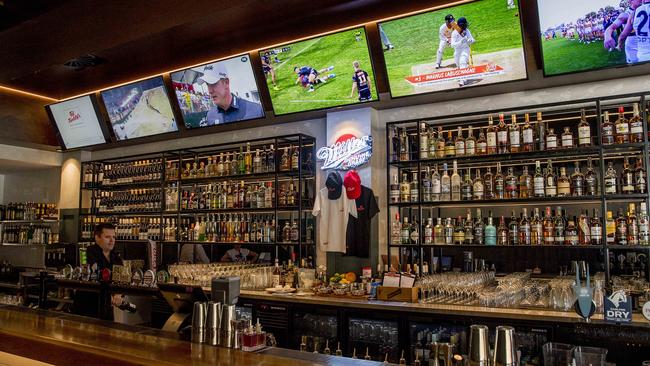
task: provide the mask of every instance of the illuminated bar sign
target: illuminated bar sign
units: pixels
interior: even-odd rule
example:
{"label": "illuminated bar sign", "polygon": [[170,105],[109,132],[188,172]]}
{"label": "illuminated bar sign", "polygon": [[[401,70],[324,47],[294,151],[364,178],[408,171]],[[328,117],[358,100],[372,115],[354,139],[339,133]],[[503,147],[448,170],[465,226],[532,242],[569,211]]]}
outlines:
{"label": "illuminated bar sign", "polygon": [[317,152],[317,159],[323,162],[322,170],[327,170],[331,169],[338,170],[348,170],[356,168],[368,162],[372,155],[372,136],[367,135],[359,138],[352,134],[344,134],[338,138],[333,145],[320,148]]}

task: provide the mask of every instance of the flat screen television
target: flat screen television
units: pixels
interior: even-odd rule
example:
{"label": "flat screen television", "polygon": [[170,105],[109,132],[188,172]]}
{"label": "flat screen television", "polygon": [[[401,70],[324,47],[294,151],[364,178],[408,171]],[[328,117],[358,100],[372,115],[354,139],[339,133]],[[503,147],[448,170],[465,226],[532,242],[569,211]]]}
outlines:
{"label": "flat screen television", "polygon": [[177,125],[170,101],[164,83],[163,78],[159,76],[99,92],[107,112],[114,134],[118,141],[155,135],[178,131]]}
{"label": "flat screen television", "polygon": [[175,72],[171,74],[176,100],[183,116],[184,124],[187,128],[203,127],[255,119],[264,117],[264,111],[260,100],[260,96],[253,72],[249,55],[241,55],[235,57]]}
{"label": "flat screen television", "polygon": [[96,99],[92,94],[48,105],[46,107],[47,112],[56,127],[58,136],[63,149],[71,149],[103,144],[107,142],[106,133],[103,128],[104,125],[100,122]]}
{"label": "flat screen television", "polygon": [[260,51],[262,65],[272,102],[274,113],[278,115],[321,109],[378,100],[373,69],[368,46],[365,29],[360,27],[284,45]]}
{"label": "flat screen television", "polygon": [[382,22],[378,24],[390,89],[392,98],[519,80],[528,78],[523,43],[520,9],[517,0],[478,0],[467,3]]}
{"label": "flat screen television", "polygon": [[643,0],[572,0],[568,1],[554,0],[537,0],[540,29],[540,37],[544,74],[549,76],[637,64],[650,61],[650,4],[643,4]]}

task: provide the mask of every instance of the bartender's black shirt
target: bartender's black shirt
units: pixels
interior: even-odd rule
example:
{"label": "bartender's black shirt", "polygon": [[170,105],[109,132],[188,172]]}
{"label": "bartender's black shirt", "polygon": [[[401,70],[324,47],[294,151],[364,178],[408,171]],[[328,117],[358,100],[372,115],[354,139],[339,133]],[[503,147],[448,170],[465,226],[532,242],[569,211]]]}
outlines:
{"label": "bartender's black shirt", "polygon": [[98,271],[102,271],[105,267],[112,271],[113,269],[113,265],[123,265],[123,260],[116,252],[114,248],[109,254],[110,262],[104,255],[101,247],[95,243],[87,248],[86,252],[87,256],[87,264],[92,267],[93,263],[97,263]]}

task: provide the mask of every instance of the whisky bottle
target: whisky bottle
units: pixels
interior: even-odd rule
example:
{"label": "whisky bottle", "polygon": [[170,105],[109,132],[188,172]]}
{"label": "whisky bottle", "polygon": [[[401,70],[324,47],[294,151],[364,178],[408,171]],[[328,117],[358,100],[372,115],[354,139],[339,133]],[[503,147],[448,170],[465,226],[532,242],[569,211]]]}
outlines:
{"label": "whisky bottle", "polygon": [[497,128],[493,124],[493,117],[489,115],[488,120],[488,126],[486,132],[486,148],[487,154],[496,154],[498,150],[497,139]]}
{"label": "whisky bottle", "polygon": [[580,172],[579,162],[575,161],[575,168],[574,172],[571,177],[571,195],[575,197],[576,196],[585,196],[585,176]]}
{"label": "whisky bottle", "polygon": [[464,223],[464,243],[467,244],[474,244],[474,222],[471,216],[471,212],[469,208],[467,211],[467,216]]}
{"label": "whisky bottle", "polygon": [[409,147],[410,145],[408,136],[405,128],[401,130],[399,141],[399,160],[402,161],[408,161],[410,158]]}
{"label": "whisky bottle", "polygon": [[286,146],[284,149],[283,147],[283,152],[280,158],[280,171],[289,171],[291,167],[291,160],[288,149]]}
{"label": "whisky bottle", "polygon": [[615,243],[619,245],[628,245],[627,225],[627,221],[623,214],[621,209],[619,209],[616,220],[616,228]]}
{"label": "whisky bottle", "polygon": [[247,174],[251,174],[253,170],[253,160],[251,150],[250,142],[246,142],[246,151],[244,155],[244,173]]}
{"label": "whisky bottle", "polygon": [[455,229],[451,218],[446,218],[446,223],[443,230],[444,230],[444,244],[449,245],[453,244],[454,242],[454,229]]}
{"label": "whisky bottle", "polygon": [[482,212],[480,208],[477,208],[477,217],[473,225],[473,235],[472,235],[474,243],[469,243],[471,244],[484,245],[485,226],[482,217]]}
{"label": "whisky bottle", "polygon": [[566,174],[566,170],[565,167],[560,167],[560,175],[557,180],[557,196],[560,197],[566,197],[571,195],[571,184],[569,179]]}
{"label": "whisky bottle", "polygon": [[459,174],[458,175],[457,162],[455,159],[453,162],[453,172],[451,178],[451,200],[454,201],[460,201],[461,199],[461,178]]}
{"label": "whisky bottle", "polygon": [[400,201],[400,184],[398,180],[397,174],[393,174],[392,177],[390,187],[390,203],[399,203]]}
{"label": "whisky bottle", "polygon": [[500,162],[497,162],[496,174],[494,176],[494,198],[497,199],[504,199],[505,197],[505,179],[501,172],[501,166]]}
{"label": "whisky bottle", "polygon": [[495,226],[494,227],[493,219],[491,211],[489,213],[488,222],[486,226],[485,227],[485,245],[492,246],[496,245],[497,241],[497,230]]}
{"label": "whisky bottle", "polygon": [[438,129],[436,143],[435,157],[438,158],[444,158],[446,154],[445,150],[446,146],[446,142],[445,141],[442,127],[438,127]]}
{"label": "whisky bottle", "polygon": [[401,244],[406,245],[410,244],[410,239],[411,229],[410,225],[408,221],[408,217],[405,216],[403,219],[403,222],[401,230],[401,236],[400,234],[401,240]]}
{"label": "whisky bottle", "polygon": [[433,174],[432,172],[430,180],[431,182],[431,200],[434,201],[440,201],[441,199],[441,178],[439,173],[437,164],[435,164]]}
{"label": "whisky bottle", "polygon": [[530,175],[528,171],[528,166],[524,166],[522,175],[519,178],[519,198],[530,198],[533,193],[533,179]]}
{"label": "whisky bottle", "polygon": [[555,242],[555,230],[553,218],[551,216],[551,208],[546,206],[545,210],[545,214],[543,222],[543,236],[545,245],[553,245]]}
{"label": "whisky bottle", "polygon": [[431,175],[429,166],[427,166],[425,171],[422,174],[421,183],[422,181],[422,201],[424,202],[428,202],[432,201],[432,186]]}
{"label": "whisky bottle", "polygon": [[630,138],[630,142],[635,143],[639,143],[643,142],[643,121],[639,113],[639,107],[638,103],[633,103],[633,117],[629,119]]}
{"label": "whisky bottle", "polygon": [[643,163],[640,155],[636,160],[636,166],[634,171],[634,175],[635,193],[646,193],[647,185],[647,178],[646,171],[643,167]]}
{"label": "whisky bottle", "polygon": [[639,227],[637,218],[636,213],[636,208],[634,203],[630,203],[628,207],[627,226],[627,245],[634,246],[638,245],[639,237]]}
{"label": "whisky bottle", "polygon": [[395,216],[395,220],[392,222],[391,227],[391,243],[395,245],[401,244],[401,224],[400,220],[399,211]]}
{"label": "whisky bottle", "polygon": [[488,167],[486,173],[483,177],[484,189],[484,197],[486,200],[490,200],[495,198],[494,183],[494,178],[490,168]]}
{"label": "whisky bottle", "polygon": [[553,128],[549,128],[546,137],[546,149],[549,150],[554,150],[558,148],[557,140],[557,136],[555,133]]}
{"label": "whisky bottle", "polygon": [[519,198],[518,191],[518,179],[514,174],[513,167],[509,167],[508,172],[506,176],[504,181],[505,189],[505,199],[515,199]]}
{"label": "whisky bottle", "polygon": [[537,129],[538,149],[539,151],[543,151],[546,150],[546,140],[547,142],[546,133],[547,133],[546,124],[543,120],[542,116],[542,112],[537,112],[536,125]]}
{"label": "whisky bottle", "polygon": [[443,201],[450,201],[451,199],[451,179],[449,175],[448,174],[448,168],[447,163],[444,163],[443,167],[443,171],[444,171],[443,175],[441,178],[441,193],[440,200]]}
{"label": "whisky bottle", "polygon": [[465,155],[468,156],[472,156],[476,155],[476,138],[474,137],[472,125],[468,126],[468,136],[466,140],[465,141]]}
{"label": "whisky bottle", "polygon": [[557,190],[556,177],[554,171],[552,167],[551,160],[547,160],[547,164],[545,180],[545,193],[547,197],[557,197]]}
{"label": "whisky bottle", "polygon": [[639,236],[638,245],[646,246],[650,244],[650,220],[648,216],[647,207],[646,202],[640,202],[640,209],[638,221],[639,232]]}
{"label": "whisky bottle", "polygon": [[613,214],[612,211],[607,211],[605,226],[606,234],[606,241],[607,245],[611,245],[615,244],[616,238],[616,222],[613,218]]}
{"label": "whisky bottle", "polygon": [[579,244],[578,231],[575,225],[574,221],[575,219],[571,220],[569,220],[565,230],[565,237],[564,244],[567,245],[571,246],[575,246]]}
{"label": "whisky bottle", "polygon": [[522,150],[520,145],[521,141],[520,135],[521,133],[519,125],[517,123],[517,115],[512,113],[511,118],[511,124],[509,127],[510,153],[516,153]]}
{"label": "whisky bottle", "polygon": [[591,196],[595,196],[599,194],[599,180],[597,174],[594,170],[592,165],[592,161],[591,156],[588,161],[587,169],[585,173],[585,190],[586,188],[585,194]]}
{"label": "whisky bottle", "polygon": [[613,163],[609,160],[607,170],[604,178],[605,184],[604,193],[607,195],[614,195],[618,193],[617,184],[617,175],[615,169],[614,171]]}
{"label": "whisky bottle", "polygon": [[427,218],[426,226],[425,226],[423,231],[424,239],[424,241],[423,239],[425,245],[429,245],[433,244],[433,231],[432,218]]}
{"label": "whisky bottle", "polygon": [[472,200],[473,194],[472,189],[473,191],[473,183],[471,179],[471,174],[469,169],[467,169],[466,174],[465,172],[464,178],[461,184],[461,200],[465,201],[469,201]]}
{"label": "whisky bottle", "polygon": [[618,144],[629,143],[629,121],[625,118],[624,113],[625,113],[624,108],[622,106],[618,108],[618,118],[615,124],[615,131],[616,143]]}
{"label": "whisky bottle", "polygon": [[456,153],[456,152],[455,142],[452,137],[452,132],[453,131],[449,130],[448,135],[445,146],[445,157],[454,157]]}
{"label": "whisky bottle", "polygon": [[273,144],[271,144],[269,148],[269,150],[267,154],[267,158],[266,162],[267,172],[275,172],[276,170],[276,154],[275,149]]}
{"label": "whisky bottle", "polygon": [[454,226],[453,240],[453,244],[458,245],[463,244],[464,242],[464,235],[465,233],[464,228],[465,224],[463,223],[464,219],[463,220],[461,216],[458,216],[455,227]]}
{"label": "whisky bottle", "polygon": [[635,189],[634,180],[634,173],[630,167],[627,155],[624,159],[624,166],[623,170],[621,174],[621,189],[623,194],[633,194]]}
{"label": "whisky bottle", "polygon": [[571,127],[564,127],[564,131],[561,136],[561,147],[564,149],[572,148],[574,147],[573,138],[573,134],[570,128]]}
{"label": "whisky bottle", "polygon": [[534,151],[535,142],[534,137],[534,130],[530,123],[530,118],[527,112],[524,117],[525,117],[525,123],[522,129],[522,138],[523,142],[522,147],[522,151],[527,152]]}
{"label": "whisky bottle", "polygon": [[566,224],[562,215],[562,208],[558,206],[556,209],[556,215],[554,221],[554,228],[555,244],[562,245],[565,241],[565,234]]}
{"label": "whisky bottle", "polygon": [[400,159],[400,140],[401,136],[399,130],[399,128],[395,126],[391,129],[391,134],[390,138],[391,144],[391,161],[399,161]]}
{"label": "whisky bottle", "polygon": [[480,129],[478,138],[476,141],[476,155],[486,155],[487,153],[487,140],[486,140],[484,132]]}
{"label": "whisky bottle", "polygon": [[473,182],[472,185],[472,192],[473,190],[472,199],[475,200],[483,200],[484,198],[484,184],[483,180],[481,176],[480,169],[476,169],[476,177]]}
{"label": "whisky bottle", "polygon": [[534,197],[545,197],[545,177],[542,173],[539,159],[535,163],[536,168],[535,169],[535,174],[533,178],[533,193]]}
{"label": "whisky bottle", "polygon": [[591,245],[591,236],[590,221],[588,217],[588,211],[585,211],[585,213],[581,214],[577,222],[578,235],[578,239],[579,245]]}
{"label": "whisky bottle", "polygon": [[428,142],[429,136],[426,122],[420,122],[419,139],[419,159],[429,159],[429,140]]}
{"label": "whisky bottle", "polygon": [[510,221],[508,225],[509,237],[509,245],[519,245],[520,241],[519,240],[520,231],[519,233],[519,221],[515,215],[515,211],[513,209],[511,212],[511,216]]}
{"label": "whisky bottle", "polygon": [[419,194],[419,182],[417,174],[417,172],[413,172],[412,175],[412,180],[410,183],[410,202],[418,202],[420,201]]}
{"label": "whisky bottle", "polygon": [[519,224],[519,242],[518,240],[519,245],[531,245],[531,235],[532,237],[531,228],[531,224],[528,218],[527,213],[527,208],[523,208],[523,215],[521,220]]}
{"label": "whisky bottle", "polygon": [[509,239],[508,227],[506,225],[504,216],[501,216],[499,225],[497,229],[497,241],[496,245],[503,246],[504,246],[508,245]]}
{"label": "whisky bottle", "polygon": [[610,121],[609,112],[605,110],[603,117],[603,121],[601,125],[601,143],[604,145],[610,145],[615,143],[615,128],[614,124]]}
{"label": "whisky bottle", "polygon": [[497,127],[497,135],[498,153],[502,154],[509,152],[508,139],[508,128],[505,122],[505,118],[504,114],[499,114],[499,123]]}
{"label": "whisky bottle", "polygon": [[531,230],[531,234],[530,245],[542,245],[544,242],[544,233],[543,222],[539,215],[539,209],[535,207],[534,211],[534,215],[532,219],[530,224]]}
{"label": "whisky bottle", "polygon": [[456,139],[454,143],[455,149],[455,155],[458,156],[464,156],[465,154],[465,141],[463,137],[462,128],[459,126],[457,130],[457,135]]}
{"label": "whisky bottle", "polygon": [[601,219],[599,214],[598,209],[594,209],[594,214],[590,221],[590,243],[593,245],[602,245],[603,241],[602,234],[603,236]]}
{"label": "whisky bottle", "polygon": [[584,107],[581,111],[581,117],[580,121],[578,125],[578,146],[583,147],[587,146],[591,146],[591,132],[590,125],[587,120],[586,115]]}
{"label": "whisky bottle", "polygon": [[411,197],[410,192],[410,186],[407,178],[407,174],[403,172],[402,176],[402,180],[400,184],[400,202],[409,202]]}
{"label": "whisky bottle", "polygon": [[437,218],[437,222],[433,230],[433,243],[437,245],[444,244],[445,242],[444,230],[444,226],[442,224],[442,218]]}

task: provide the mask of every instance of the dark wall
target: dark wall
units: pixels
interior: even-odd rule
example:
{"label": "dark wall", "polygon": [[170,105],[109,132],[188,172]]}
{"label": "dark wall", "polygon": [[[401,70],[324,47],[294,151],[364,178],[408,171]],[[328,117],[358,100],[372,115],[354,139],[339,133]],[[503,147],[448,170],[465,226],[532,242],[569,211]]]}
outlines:
{"label": "dark wall", "polygon": [[44,145],[59,146],[55,130],[50,121],[44,108],[45,105],[52,102],[47,100],[28,96],[4,90],[0,90],[0,143],[5,143],[13,145],[31,145],[35,144]]}

